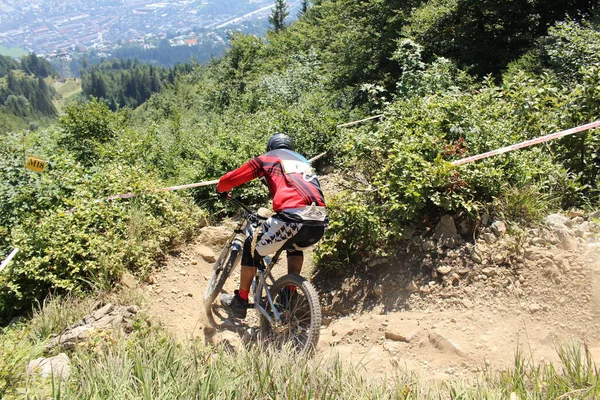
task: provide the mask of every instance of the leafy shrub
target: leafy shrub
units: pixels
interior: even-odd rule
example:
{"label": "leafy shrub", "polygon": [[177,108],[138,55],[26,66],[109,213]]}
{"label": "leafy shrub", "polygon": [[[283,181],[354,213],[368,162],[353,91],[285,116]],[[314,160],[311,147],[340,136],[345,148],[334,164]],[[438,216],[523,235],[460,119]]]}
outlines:
{"label": "leafy shrub", "polygon": [[[490,203],[495,198],[502,198],[508,203],[504,206],[507,216],[521,221],[530,222],[541,216],[539,211],[560,205],[583,203],[598,170],[596,165],[598,145],[593,132],[564,139],[552,145],[556,152],[547,152],[548,147],[540,146],[523,149],[459,167],[450,166],[449,161],[481,153],[576,125],[587,120],[593,120],[600,110],[597,95],[596,72],[591,70],[588,83],[573,91],[548,75],[537,77],[518,72],[500,86],[487,79],[478,89],[459,90],[460,85],[450,91],[436,92],[413,90],[414,96],[399,98],[386,109],[383,121],[374,127],[359,127],[345,132],[346,153],[344,159],[354,177],[354,193],[341,196],[343,202],[335,204],[332,214],[334,221],[329,232],[330,242],[320,248],[322,256],[341,256],[344,261],[364,258],[364,252],[384,251],[409,227],[418,226],[420,220],[434,219],[443,213],[463,214],[475,219],[482,204]],[[517,202],[533,202],[533,193],[528,193],[527,187],[536,187],[536,204],[523,204],[525,212],[517,207]],[[507,187],[522,188],[502,197]],[[585,142],[585,148],[571,144]]]}
{"label": "leafy shrub", "polygon": [[85,165],[92,165],[97,159],[100,153],[101,145],[113,139],[116,135],[114,122],[115,118],[105,103],[97,99],[91,98],[90,102],[82,104],[73,104],[66,106],[65,113],[60,119],[64,134],[60,142],[60,145],[72,152],[78,161]]}
{"label": "leafy shrub", "polygon": [[[190,236],[204,221],[205,214],[188,197],[170,192],[153,192],[153,188],[164,186],[159,177],[137,166],[115,164],[111,169],[101,164],[86,169],[64,154],[59,158],[47,157],[50,165],[42,175],[23,169],[24,161],[19,153],[16,137],[7,137],[2,151],[5,156],[0,161],[0,186],[4,198],[0,206],[0,249],[4,255],[17,246],[20,251],[0,277],[0,319],[5,319],[51,292],[79,292],[90,289],[107,287],[127,268],[143,276],[164,256],[165,252]],[[127,192],[146,193],[130,202],[121,200],[109,202],[95,200],[114,194]],[[43,140],[48,147],[51,135],[41,133],[31,136],[30,141]],[[37,155],[43,156],[50,148],[33,143]]]}
{"label": "leafy shrub", "polygon": [[542,46],[547,64],[555,73],[563,79],[569,81],[574,81],[582,77],[582,68],[593,66],[600,63],[600,32],[598,29],[598,23],[583,20],[580,24],[570,20],[559,22],[549,29],[548,37],[547,37]]}

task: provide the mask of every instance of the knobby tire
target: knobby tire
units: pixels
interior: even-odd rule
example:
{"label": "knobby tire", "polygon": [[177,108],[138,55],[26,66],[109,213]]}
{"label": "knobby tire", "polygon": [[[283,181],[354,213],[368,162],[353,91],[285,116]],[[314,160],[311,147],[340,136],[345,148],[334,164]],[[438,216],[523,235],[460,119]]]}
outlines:
{"label": "knobby tire", "polygon": [[220,292],[229,276],[239,257],[240,249],[233,246],[226,245],[213,267],[213,274],[208,284],[204,297],[204,306],[206,315],[209,322],[213,327],[217,326],[212,309],[213,303],[217,296]]}
{"label": "knobby tire", "polygon": [[[268,347],[280,350],[290,345],[299,355],[311,355],[315,349],[320,336],[321,320],[321,311],[317,292],[309,281],[299,275],[290,274],[280,277],[271,287],[270,292],[274,303],[281,315],[282,323],[273,325],[261,313],[260,318],[261,342]],[[293,285],[296,289],[296,295],[285,294],[284,289]],[[268,313],[272,316],[272,311],[268,303],[266,307]]]}

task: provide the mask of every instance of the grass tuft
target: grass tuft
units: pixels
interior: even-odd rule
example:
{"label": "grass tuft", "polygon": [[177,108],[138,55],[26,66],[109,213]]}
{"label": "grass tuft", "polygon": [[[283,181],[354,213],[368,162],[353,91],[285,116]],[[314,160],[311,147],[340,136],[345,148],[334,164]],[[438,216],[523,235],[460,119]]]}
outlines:
{"label": "grass tuft", "polygon": [[210,347],[199,340],[181,342],[162,328],[152,325],[141,315],[130,335],[114,332],[95,337],[93,345],[78,347],[70,353],[72,373],[68,380],[31,378],[25,375],[25,368],[29,360],[41,356],[44,342],[72,321],[78,320],[93,308],[94,301],[66,298],[45,301],[30,321],[5,328],[0,334],[0,396],[11,400],[26,392],[27,398],[82,399],[162,399],[368,399],[590,399],[600,398],[599,372],[586,345],[574,342],[558,348],[559,364],[537,365],[518,351],[513,366],[499,375],[489,370],[473,381],[448,380],[440,384],[429,382],[409,371],[391,368],[389,376],[379,382],[366,377],[364,367],[351,367],[335,357],[305,359],[296,357],[293,351],[287,348],[278,353],[263,352],[258,345],[234,349],[227,343]]}

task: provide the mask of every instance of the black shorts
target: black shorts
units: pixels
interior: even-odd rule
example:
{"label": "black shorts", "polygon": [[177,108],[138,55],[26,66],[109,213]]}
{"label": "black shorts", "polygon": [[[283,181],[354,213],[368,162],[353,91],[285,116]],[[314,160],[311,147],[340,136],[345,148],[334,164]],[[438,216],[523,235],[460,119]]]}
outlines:
{"label": "black shorts", "polygon": [[299,256],[303,255],[303,250],[317,243],[323,236],[327,228],[326,224],[315,225],[296,222],[288,222],[272,217],[263,223],[261,229],[263,233],[257,238],[255,248],[255,254],[253,255],[251,249],[252,241],[251,237],[246,238],[242,256],[242,265],[249,266],[255,265],[254,260],[254,256],[263,257],[269,254],[272,254],[282,248],[287,251],[287,256]]}

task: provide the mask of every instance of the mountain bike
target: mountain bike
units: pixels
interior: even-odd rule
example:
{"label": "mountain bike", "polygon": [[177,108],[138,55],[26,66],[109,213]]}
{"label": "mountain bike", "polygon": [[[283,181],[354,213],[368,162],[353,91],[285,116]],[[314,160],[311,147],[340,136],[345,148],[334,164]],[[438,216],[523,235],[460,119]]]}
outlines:
{"label": "mountain bike", "polygon": [[[286,346],[290,346],[298,353],[304,355],[313,351],[319,339],[321,323],[321,312],[318,295],[312,284],[304,278],[295,274],[287,274],[275,280],[271,272],[285,246],[271,257],[265,256],[258,265],[256,275],[252,282],[253,306],[258,313],[260,320],[259,341],[270,348],[281,349]],[[214,327],[218,327],[213,314],[214,302],[234,268],[240,260],[245,239],[253,236],[267,218],[260,215],[235,198],[228,195],[228,199],[241,209],[241,217],[233,233],[226,243],[213,267],[213,272],[204,296],[204,306],[209,323]]]}

